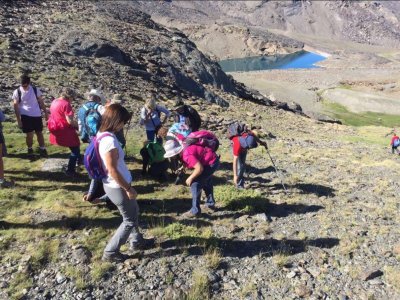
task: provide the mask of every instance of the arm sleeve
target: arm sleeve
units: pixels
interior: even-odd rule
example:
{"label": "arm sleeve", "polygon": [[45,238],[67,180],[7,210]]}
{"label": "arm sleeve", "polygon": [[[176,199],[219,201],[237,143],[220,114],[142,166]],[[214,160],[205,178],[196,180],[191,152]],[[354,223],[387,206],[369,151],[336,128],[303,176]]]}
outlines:
{"label": "arm sleeve", "polygon": [[13,92],[12,99],[13,100],[17,101],[18,99],[18,89],[17,89]]}
{"label": "arm sleeve", "polygon": [[42,95],[42,94],[41,90],[37,87],[36,86],[37,93],[37,97],[41,97]]}
{"label": "arm sleeve", "polygon": [[112,136],[106,136],[101,139],[99,145],[99,152],[102,154],[109,152],[114,149],[117,148],[116,141]]}
{"label": "arm sleeve", "polygon": [[5,121],[5,117],[4,113],[0,110],[0,122],[4,122]]}
{"label": "arm sleeve", "polygon": [[165,114],[167,118],[171,115],[171,112],[169,110],[162,106],[157,106],[158,111],[159,111]]}
{"label": "arm sleeve", "polygon": [[143,120],[145,120],[146,114],[146,112],[144,106],[141,110],[140,114],[140,118]]}
{"label": "arm sleeve", "polygon": [[64,110],[65,115],[68,116],[73,116],[74,114],[74,110],[73,112],[72,107],[70,104],[66,104],[68,105],[65,105]]}
{"label": "arm sleeve", "polygon": [[101,115],[103,115],[105,111],[105,106],[101,105],[100,104],[97,108],[98,113]]}

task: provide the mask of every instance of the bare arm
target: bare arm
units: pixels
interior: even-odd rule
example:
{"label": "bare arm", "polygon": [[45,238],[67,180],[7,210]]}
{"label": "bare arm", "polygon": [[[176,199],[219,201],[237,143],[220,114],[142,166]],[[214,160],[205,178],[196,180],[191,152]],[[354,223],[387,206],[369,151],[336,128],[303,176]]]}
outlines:
{"label": "bare arm", "polygon": [[22,126],[20,113],[19,108],[19,104],[18,100],[15,100],[14,98],[13,103],[14,111],[15,113],[17,122],[19,127],[21,128]]}
{"label": "bare arm", "polygon": [[125,190],[129,198],[133,200],[137,198],[137,193],[130,184],[126,181],[118,170],[117,168],[117,164],[119,156],[118,151],[117,149],[112,149],[112,150],[106,153],[105,156],[105,162],[104,162],[109,174],[117,183],[123,190]]}
{"label": "bare arm", "polygon": [[46,107],[44,103],[43,98],[42,96],[39,96],[37,100],[38,100],[39,106],[43,112],[45,116],[45,120],[48,120],[48,115]]}
{"label": "bare arm", "polygon": [[233,161],[233,169],[234,179],[234,183],[237,184],[237,170],[238,156],[235,156],[234,154]]}
{"label": "bare arm", "polygon": [[187,178],[186,183],[190,187],[194,179],[202,174],[204,168],[200,162],[197,162],[195,166],[194,165],[194,170],[191,175]]}

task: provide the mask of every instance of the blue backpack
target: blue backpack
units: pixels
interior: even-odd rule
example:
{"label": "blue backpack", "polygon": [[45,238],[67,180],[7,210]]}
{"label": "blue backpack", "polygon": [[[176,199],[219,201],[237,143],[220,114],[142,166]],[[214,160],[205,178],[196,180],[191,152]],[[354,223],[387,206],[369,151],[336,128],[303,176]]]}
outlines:
{"label": "blue backpack", "polygon": [[99,151],[99,146],[100,140],[104,137],[109,136],[113,136],[109,133],[104,133],[98,137],[94,136],[91,141],[89,145],[86,149],[84,155],[84,165],[90,177],[95,180],[101,180],[107,177],[107,173],[104,169],[102,163]]}
{"label": "blue backpack", "polygon": [[95,102],[88,102],[82,106],[82,107],[79,111],[79,118],[82,125],[81,128],[81,141],[88,143],[92,137],[96,135],[99,129],[101,121],[101,116],[98,110],[99,104]]}
{"label": "blue backpack", "polygon": [[395,147],[396,147],[400,146],[400,139],[398,138],[394,140],[393,145]]}

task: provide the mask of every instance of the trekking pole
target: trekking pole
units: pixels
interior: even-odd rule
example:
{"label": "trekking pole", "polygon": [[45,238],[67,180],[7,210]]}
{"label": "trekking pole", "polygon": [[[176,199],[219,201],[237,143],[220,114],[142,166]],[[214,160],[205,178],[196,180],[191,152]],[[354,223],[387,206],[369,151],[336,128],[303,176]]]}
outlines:
{"label": "trekking pole", "polygon": [[126,157],[128,157],[127,146],[127,138],[130,127],[131,122],[133,115],[133,114],[132,112],[129,120],[127,124],[127,130],[126,130],[124,138],[125,142],[125,151]]}
{"label": "trekking pole", "polygon": [[259,139],[258,138],[258,142],[265,148],[270,159],[272,163],[276,173],[281,182],[281,184],[284,190],[285,194],[288,194],[288,191],[285,186],[283,180],[281,173],[278,168],[277,168],[275,163],[270,153],[266,142]]}

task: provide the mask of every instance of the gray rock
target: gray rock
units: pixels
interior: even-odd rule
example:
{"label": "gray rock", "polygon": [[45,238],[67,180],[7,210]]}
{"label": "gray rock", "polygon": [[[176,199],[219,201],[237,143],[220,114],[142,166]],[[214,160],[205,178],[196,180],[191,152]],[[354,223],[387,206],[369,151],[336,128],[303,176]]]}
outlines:
{"label": "gray rock", "polygon": [[44,161],[41,169],[42,171],[51,172],[59,172],[61,171],[63,166],[67,165],[68,161],[67,159],[57,158],[49,158]]}
{"label": "gray rock", "polygon": [[64,275],[58,272],[56,275],[56,281],[59,285],[60,284],[64,283],[67,279]]}

